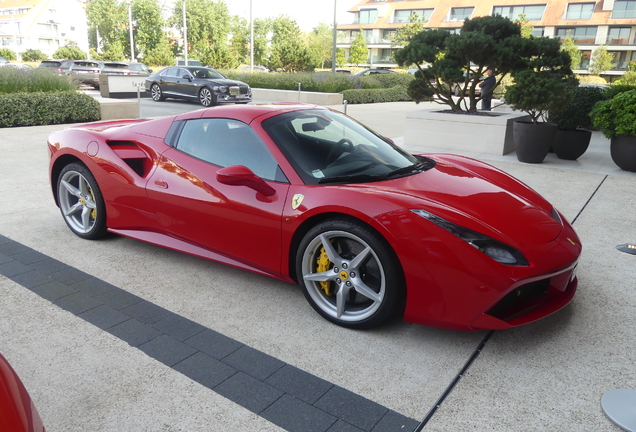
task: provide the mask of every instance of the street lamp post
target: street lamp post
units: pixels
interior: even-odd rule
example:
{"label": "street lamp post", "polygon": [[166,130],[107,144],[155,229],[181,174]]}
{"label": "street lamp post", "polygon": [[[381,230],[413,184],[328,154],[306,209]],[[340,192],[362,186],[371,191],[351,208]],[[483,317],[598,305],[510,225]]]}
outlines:
{"label": "street lamp post", "polygon": [[184,54],[185,66],[188,66],[188,52],[187,33],[186,12],[186,4],[185,0],[183,0],[182,4],[183,26],[184,48]]}
{"label": "street lamp post", "polygon": [[336,63],[336,54],[337,24],[337,12],[336,14],[337,6],[337,0],[334,0],[334,14],[333,35],[332,56],[332,73],[335,73]]}
{"label": "street lamp post", "polygon": [[133,30],[132,17],[131,6],[132,0],[127,1],[128,5],[128,9],[129,27],[130,44],[131,58],[131,62],[135,61],[134,51]]}

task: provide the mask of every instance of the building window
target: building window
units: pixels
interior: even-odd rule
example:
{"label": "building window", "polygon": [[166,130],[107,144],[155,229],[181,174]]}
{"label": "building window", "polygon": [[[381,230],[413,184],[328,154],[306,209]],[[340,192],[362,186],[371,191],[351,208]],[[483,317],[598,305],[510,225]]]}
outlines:
{"label": "building window", "polygon": [[544,27],[534,27],[532,32],[532,36],[537,37],[543,37],[544,35]]}
{"label": "building window", "polygon": [[624,27],[620,28],[616,27],[617,28],[610,28],[608,34],[606,44],[611,45],[623,45],[630,44],[630,39],[631,27]]}
{"label": "building window", "polygon": [[615,19],[626,18],[636,18],[636,0],[618,0],[615,1],[611,16],[611,18]]}
{"label": "building window", "polygon": [[556,37],[562,41],[570,35],[576,44],[595,44],[596,35],[597,27],[575,27],[573,28],[561,28],[557,29],[556,33]]}
{"label": "building window", "polygon": [[353,23],[356,24],[374,24],[377,18],[378,13],[377,9],[370,9],[368,10],[362,10],[357,14],[358,16],[358,21]]}
{"label": "building window", "polygon": [[590,62],[591,56],[591,51],[581,51],[581,62],[578,68],[579,69],[589,69]]}
{"label": "building window", "polygon": [[569,3],[567,9],[565,19],[570,20],[585,19],[589,19],[592,17],[595,3]]}
{"label": "building window", "polygon": [[451,8],[450,14],[447,20],[448,22],[459,21],[463,21],[471,16],[471,15],[475,7],[457,7],[455,8]]}
{"label": "building window", "polygon": [[393,19],[392,23],[409,23],[412,16],[416,14],[418,17],[420,22],[428,22],[434,10],[435,9],[420,9],[416,10],[396,10]]}
{"label": "building window", "polygon": [[613,70],[626,70],[627,68],[628,61],[627,60],[627,52],[623,51],[618,51],[620,52],[608,52],[614,56],[613,65]]}
{"label": "building window", "polygon": [[388,30],[384,29],[382,35],[382,42],[385,43],[390,43],[392,42],[394,37],[398,34],[396,30]]}
{"label": "building window", "polygon": [[492,15],[500,15],[504,17],[508,18],[512,20],[516,20],[521,14],[525,15],[527,20],[541,20],[546,6],[545,4],[541,5],[513,6],[497,6],[493,7]]}

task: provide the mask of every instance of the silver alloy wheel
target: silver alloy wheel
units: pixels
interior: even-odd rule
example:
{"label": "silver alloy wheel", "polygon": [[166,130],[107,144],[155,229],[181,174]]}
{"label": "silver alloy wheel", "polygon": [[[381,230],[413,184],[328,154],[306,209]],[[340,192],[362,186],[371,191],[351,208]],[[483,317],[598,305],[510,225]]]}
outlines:
{"label": "silver alloy wheel", "polygon": [[158,84],[153,84],[151,87],[151,96],[154,101],[159,101],[163,100],[163,97],[161,89]]}
{"label": "silver alloy wheel", "polygon": [[[384,269],[379,258],[369,244],[356,235],[345,231],[327,231],[315,237],[306,247],[303,255],[301,267],[303,280],[308,293],[317,306],[327,315],[338,320],[349,323],[357,323],[372,317],[382,305],[386,294],[386,278]],[[325,271],[318,271],[317,264],[323,249],[329,260],[329,268]],[[328,294],[319,282],[329,282],[335,292]]]}
{"label": "silver alloy wheel", "polygon": [[213,95],[209,88],[205,87],[204,87],[200,90],[199,95],[200,104],[207,108],[213,104]]}
{"label": "silver alloy wheel", "polygon": [[58,196],[60,208],[65,219],[70,228],[75,232],[81,234],[87,234],[95,227],[98,211],[94,193],[87,179],[80,173],[74,170],[70,170],[63,174],[58,187]]}

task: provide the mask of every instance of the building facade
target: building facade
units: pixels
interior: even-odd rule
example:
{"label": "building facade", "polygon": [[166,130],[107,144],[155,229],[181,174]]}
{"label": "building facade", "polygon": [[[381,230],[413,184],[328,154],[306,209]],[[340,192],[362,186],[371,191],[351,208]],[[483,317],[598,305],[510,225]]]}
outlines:
{"label": "building facade", "polygon": [[571,36],[582,52],[582,61],[576,73],[586,74],[593,51],[602,46],[614,55],[614,68],[602,75],[623,75],[630,61],[636,61],[636,0],[568,1],[564,0],[364,0],[349,10],[353,17],[352,23],[338,25],[339,35],[337,47],[345,49],[347,58],[351,43],[361,31],[369,49],[368,66],[389,68],[397,66],[393,58],[393,52],[398,48],[392,46],[391,38],[399,28],[409,23],[411,15],[416,13],[426,27],[459,31],[465,18],[492,15],[500,15],[515,20],[520,14],[524,14],[535,35],[562,39]]}
{"label": "building facade", "polygon": [[76,43],[81,50],[88,52],[87,22],[84,1],[76,0],[0,0],[0,47],[11,49],[19,55],[28,49],[34,49],[39,50],[50,56],[58,49],[72,42]]}

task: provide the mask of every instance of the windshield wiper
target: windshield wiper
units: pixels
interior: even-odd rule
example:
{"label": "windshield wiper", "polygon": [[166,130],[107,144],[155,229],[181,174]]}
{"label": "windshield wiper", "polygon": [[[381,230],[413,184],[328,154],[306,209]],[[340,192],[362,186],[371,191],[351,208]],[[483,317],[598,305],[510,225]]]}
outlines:
{"label": "windshield wiper", "polygon": [[404,167],[396,169],[385,175],[389,179],[417,172],[418,173],[423,171],[426,167],[425,163],[419,162],[418,163]]}
{"label": "windshield wiper", "polygon": [[332,177],[321,178],[318,182],[319,184],[332,183],[338,182],[361,183],[383,180],[387,179],[387,174],[385,173],[383,174],[377,174],[371,175],[369,174],[351,175]]}

